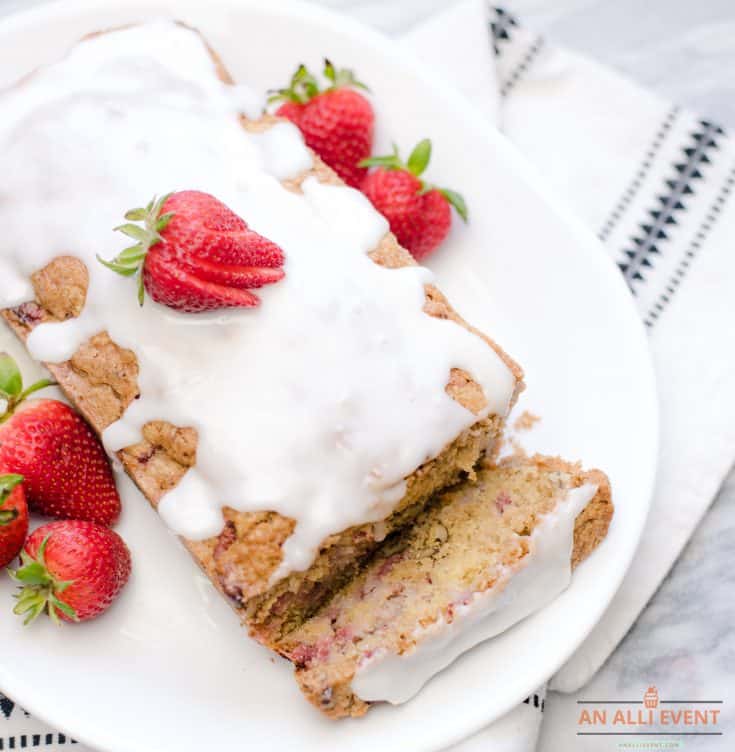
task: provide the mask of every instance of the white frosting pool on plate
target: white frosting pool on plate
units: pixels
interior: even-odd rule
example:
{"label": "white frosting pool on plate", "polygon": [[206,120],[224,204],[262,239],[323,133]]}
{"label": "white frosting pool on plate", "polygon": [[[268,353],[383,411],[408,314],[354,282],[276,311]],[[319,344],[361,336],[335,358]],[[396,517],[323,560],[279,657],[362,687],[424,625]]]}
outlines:
{"label": "white frosting pool on plate", "polygon": [[452,623],[439,620],[426,629],[416,629],[416,645],[411,651],[400,655],[385,652],[372,655],[359,669],[351,684],[352,689],[363,701],[386,701],[395,705],[408,701],[434,676],[471,648],[499,634],[552,601],[567,588],[571,580],[571,559],[575,518],[595,495],[598,486],[586,484],[569,491],[552,512],[542,517],[535,527],[529,539],[529,551],[517,568],[505,568],[496,586],[490,590],[476,595],[470,603],[456,607]]}
{"label": "white frosting pool on plate", "polygon": [[[223,85],[199,36],[170,22],[157,22],[87,39],[59,63],[40,70],[21,85],[0,95],[0,224],[3,229],[0,251],[1,307],[32,298],[28,275],[64,252],[83,259],[91,274],[86,306],[79,319],[37,326],[27,342],[33,356],[48,362],[64,361],[90,336],[106,329],[115,342],[134,351],[139,359],[141,396],[103,436],[110,452],[137,442],[146,421],[160,419],[199,430],[197,464],[158,507],[173,531],[198,540],[221,532],[223,504],[241,510],[274,510],[297,521],[276,577],[309,566],[319,543],[328,535],[386,515],[405,492],[404,478],[482,416],[507,411],[515,379],[497,354],[475,335],[450,322],[424,314],[424,285],[434,278],[420,266],[391,270],[375,265],[368,256],[387,231],[387,223],[358,191],[305,180],[302,195],[286,190],[278,181],[301,174],[312,163],[297,128],[284,122],[263,135],[243,132],[236,109],[253,100],[240,88]],[[182,315],[149,300],[138,307],[134,282],[108,271],[94,257],[113,258],[125,245],[125,238],[113,231],[127,209],[147,203],[153,196],[187,188],[211,193],[285,251],[285,280],[261,290],[260,308]],[[445,384],[453,366],[470,372],[489,398],[486,412],[476,417],[445,394]]]}

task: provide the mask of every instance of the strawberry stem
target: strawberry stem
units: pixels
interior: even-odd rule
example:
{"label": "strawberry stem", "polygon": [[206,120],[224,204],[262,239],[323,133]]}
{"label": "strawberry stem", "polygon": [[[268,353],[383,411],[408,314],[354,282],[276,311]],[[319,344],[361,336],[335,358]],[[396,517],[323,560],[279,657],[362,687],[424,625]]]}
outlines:
{"label": "strawberry stem", "polygon": [[[146,256],[151,247],[164,240],[160,234],[168,225],[174,215],[171,211],[161,215],[162,208],[171,193],[159,197],[155,197],[144,207],[137,208],[127,211],[124,216],[127,222],[113,229],[136,241],[135,244],[126,248],[110,261],[104,260],[97,254],[97,260],[107,268],[124,277],[137,276],[137,290],[138,302],[142,306],[144,302],[144,295],[143,268]],[[142,225],[134,224],[141,221]]]}
{"label": "strawberry stem", "polygon": [[18,404],[34,393],[49,386],[56,386],[58,383],[50,379],[45,378],[36,382],[23,391],[18,398]]}
{"label": "strawberry stem", "polygon": [[45,551],[51,535],[47,535],[40,545],[35,560],[25,549],[21,553],[21,567],[16,570],[8,569],[9,574],[21,586],[18,593],[14,595],[17,601],[12,612],[24,618],[24,625],[30,624],[41,614],[46,612],[55,624],[61,625],[60,612],[73,621],[78,621],[76,611],[58,597],[74,582],[57,580],[48,570],[45,560]]}
{"label": "strawberry stem", "polygon": [[48,379],[41,379],[24,390],[23,385],[22,375],[14,359],[8,353],[0,353],[0,400],[5,401],[5,410],[0,416],[0,424],[6,422],[14,413],[17,408],[27,397],[35,392],[47,387],[56,385],[55,381]]}
{"label": "strawberry stem", "polygon": [[[358,164],[359,167],[381,167],[387,169],[404,170],[419,178],[427,168],[431,158],[432,146],[430,139],[424,139],[415,146],[406,163],[400,158],[397,146],[393,143],[393,151],[390,155],[376,156],[361,160]],[[455,191],[445,188],[441,188],[424,180],[420,180],[420,187],[417,195],[422,195],[436,189],[456,211],[464,222],[468,222],[468,211],[466,203],[462,195]]]}

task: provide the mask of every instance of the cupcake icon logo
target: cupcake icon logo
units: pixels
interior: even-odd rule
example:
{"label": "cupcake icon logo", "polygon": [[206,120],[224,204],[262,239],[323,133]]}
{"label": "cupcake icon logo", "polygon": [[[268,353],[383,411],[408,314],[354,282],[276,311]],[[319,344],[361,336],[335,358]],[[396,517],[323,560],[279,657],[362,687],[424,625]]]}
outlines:
{"label": "cupcake icon logo", "polygon": [[659,701],[659,695],[656,686],[651,685],[653,686],[649,686],[644,695],[643,700],[645,708],[650,709],[654,709],[658,707]]}

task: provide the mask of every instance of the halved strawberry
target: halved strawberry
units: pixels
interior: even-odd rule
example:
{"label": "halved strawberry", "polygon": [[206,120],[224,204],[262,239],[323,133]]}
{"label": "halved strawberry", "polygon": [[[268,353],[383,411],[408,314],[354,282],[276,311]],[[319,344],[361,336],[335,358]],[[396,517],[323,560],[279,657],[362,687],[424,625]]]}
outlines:
{"label": "halved strawberry", "polygon": [[195,313],[227,307],[256,307],[260,300],[253,294],[247,291],[201,279],[190,272],[182,265],[176,262],[171,256],[150,252],[143,269],[143,280],[146,289],[154,301],[183,312]]}
{"label": "halved strawberry", "polygon": [[243,289],[256,289],[265,285],[277,282],[284,277],[284,271],[280,268],[269,268],[240,265],[225,266],[200,258],[187,260],[187,262],[192,274],[204,280],[227,286]]}
{"label": "halved strawberry", "polygon": [[183,191],[152,200],[147,207],[131,210],[124,215],[129,222],[115,229],[138,241],[134,246],[126,249],[110,262],[98,259],[107,267],[124,276],[138,276],[139,300],[142,306],[145,290],[157,302],[180,311],[194,313],[230,307],[253,307],[259,305],[259,297],[248,291],[280,281],[285,275],[283,268],[284,254],[280,247],[249,228],[246,222],[213,196],[197,191]]}

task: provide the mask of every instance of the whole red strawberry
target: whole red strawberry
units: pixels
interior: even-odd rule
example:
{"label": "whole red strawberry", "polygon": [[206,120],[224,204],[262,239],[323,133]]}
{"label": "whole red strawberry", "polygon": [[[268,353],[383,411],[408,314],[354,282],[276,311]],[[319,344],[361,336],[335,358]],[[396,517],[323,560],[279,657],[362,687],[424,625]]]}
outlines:
{"label": "whole red strawberry", "polygon": [[21,586],[13,612],[24,617],[27,625],[45,611],[54,621],[85,621],[95,618],[108,609],[128,580],[131,569],[130,552],[120,536],[108,528],[87,521],[65,520],[46,524],[35,530],[28,538],[21,554],[21,568],[9,573]]}
{"label": "whole red strawberry", "polygon": [[409,250],[417,260],[423,259],[440,245],[451,227],[451,204],[463,220],[467,222],[467,207],[461,195],[448,189],[435,187],[421,180],[421,176],[429,164],[431,153],[431,140],[425,139],[415,147],[406,163],[401,160],[396,147],[391,155],[363,160],[362,165],[378,167],[367,175],[362,184],[362,191],[389,222],[390,228],[402,246]]}
{"label": "whole red strawberry", "polygon": [[98,439],[86,422],[66,404],[55,400],[42,399],[26,401],[28,395],[52,383],[44,379],[24,390],[20,373],[14,361],[7,354],[0,354],[0,392],[6,396],[6,412],[0,416],[0,467],[24,477],[24,489],[30,511],[46,516],[87,520],[110,526],[120,517],[121,505],[109,460]]}
{"label": "whole red strawberry", "polygon": [[301,130],[306,144],[350,186],[358,188],[367,171],[358,164],[370,155],[372,149],[374,126],[374,113],[371,102],[354,88],[368,89],[355,78],[351,70],[337,69],[329,60],[325,60],[323,73],[330,83],[328,88],[321,92],[315,78],[302,64],[293,76],[289,88],[277,90],[269,101],[286,100],[276,111],[277,115],[289,119]]}
{"label": "whole red strawberry", "polygon": [[16,474],[0,474],[0,568],[8,565],[19,554],[28,533],[28,511],[22,484],[23,476]]}
{"label": "whole red strawberry", "polygon": [[284,277],[284,255],[280,247],[249,228],[246,222],[212,195],[198,191],[181,191],[152,200],[146,207],[130,210],[124,215],[129,222],[115,229],[136,240],[136,244],[126,249],[110,262],[97,258],[107,267],[124,276],[138,275],[138,298],[142,306],[145,291],[157,302],[179,311],[194,313],[233,307],[256,307],[260,301],[250,290],[279,281]]}

